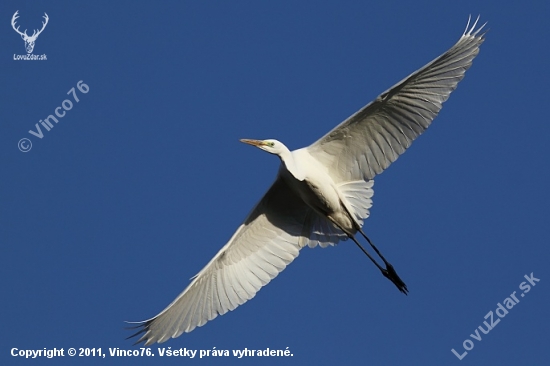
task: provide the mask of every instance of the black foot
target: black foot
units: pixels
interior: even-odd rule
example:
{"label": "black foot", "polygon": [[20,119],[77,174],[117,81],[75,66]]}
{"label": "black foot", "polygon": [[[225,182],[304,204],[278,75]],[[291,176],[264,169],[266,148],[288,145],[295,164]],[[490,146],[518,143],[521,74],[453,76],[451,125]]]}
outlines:
{"label": "black foot", "polygon": [[395,285],[399,290],[400,291],[406,295],[408,294],[408,290],[406,285],[400,278],[391,264],[387,263],[386,264],[386,269],[381,270],[383,275],[395,284]]}

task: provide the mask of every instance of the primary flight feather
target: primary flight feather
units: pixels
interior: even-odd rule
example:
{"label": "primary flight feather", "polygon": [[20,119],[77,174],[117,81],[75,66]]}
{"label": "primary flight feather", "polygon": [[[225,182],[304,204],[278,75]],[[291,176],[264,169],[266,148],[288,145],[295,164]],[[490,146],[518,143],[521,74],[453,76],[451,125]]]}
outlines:
{"label": "primary flight feather", "polygon": [[[483,26],[476,29],[477,21],[470,27],[469,21],[464,33],[455,45],[442,55],[398,83],[347,119],[323,137],[308,147],[292,151],[278,140],[240,140],[280,157],[281,163],[276,180],[228,242],[192,280],[188,287],[169,305],[155,317],[138,323],[140,337],[136,343],[143,342],[147,345],[177,337],[235,308],[255,296],[258,290],[272,279],[297,257],[301,248],[333,245],[348,238],[352,239],[389,280],[406,295],[408,289],[393,267],[382,255],[361,229],[372,204],[373,178],[396,160],[431,123],[478,53],[485,36],[479,33]],[[385,266],[381,266],[359,243],[354,236],[358,231],[362,234],[382,260]]]}

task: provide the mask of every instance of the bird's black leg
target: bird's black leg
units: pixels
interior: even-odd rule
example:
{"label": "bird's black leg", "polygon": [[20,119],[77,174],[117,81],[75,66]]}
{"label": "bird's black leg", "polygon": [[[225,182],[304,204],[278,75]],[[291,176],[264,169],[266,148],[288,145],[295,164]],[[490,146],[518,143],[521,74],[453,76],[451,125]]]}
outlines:
{"label": "bird's black leg", "polygon": [[349,233],[341,227],[340,227],[336,221],[332,220],[330,216],[327,217],[333,222],[335,226],[339,228],[348,235],[363,252],[375,265],[382,273],[385,277],[391,281],[398,289],[406,295],[408,294],[408,290],[406,285],[400,278],[393,267],[382,255],[376,247],[371,241],[364,233],[357,224],[357,230],[362,234],[385,264],[386,268],[382,268],[377,262],[366,250],[357,240],[353,234]]}
{"label": "bird's black leg", "polygon": [[348,233],[348,235],[356,244],[367,256],[374,264],[376,267],[384,273],[385,269],[382,268],[377,262],[364,248],[357,240],[353,235],[349,235]]}
{"label": "bird's black leg", "polygon": [[[406,295],[407,295],[408,291],[406,284],[403,282],[397,274],[394,268],[384,257],[377,248],[361,229],[357,230],[361,233],[378,255],[383,261],[386,267],[387,268],[383,269],[375,262],[377,266],[381,271],[383,275],[395,284],[398,289]],[[366,252],[358,243],[353,236],[351,236],[354,241],[360,246],[362,250],[366,253]],[[367,254],[372,261],[374,262],[371,256]]]}

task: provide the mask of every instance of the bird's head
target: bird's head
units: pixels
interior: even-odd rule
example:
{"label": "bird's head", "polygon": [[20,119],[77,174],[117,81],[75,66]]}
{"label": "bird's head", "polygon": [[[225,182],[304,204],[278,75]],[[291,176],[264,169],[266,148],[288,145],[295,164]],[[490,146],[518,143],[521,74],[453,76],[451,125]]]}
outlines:
{"label": "bird's head", "polygon": [[284,144],[279,141],[273,139],[261,140],[245,139],[241,139],[240,141],[247,144],[257,147],[263,150],[272,154],[280,155],[284,152],[289,150]]}

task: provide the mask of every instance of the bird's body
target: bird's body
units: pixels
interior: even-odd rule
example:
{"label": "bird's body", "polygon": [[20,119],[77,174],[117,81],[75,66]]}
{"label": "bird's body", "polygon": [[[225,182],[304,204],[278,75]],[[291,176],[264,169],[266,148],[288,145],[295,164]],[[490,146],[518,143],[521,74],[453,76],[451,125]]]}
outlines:
{"label": "bird's body", "polygon": [[329,173],[325,166],[313,157],[306,148],[295,150],[287,154],[288,149],[280,142],[275,140],[275,144],[281,145],[286,150],[284,154],[280,155],[281,159],[281,164],[278,174],[281,179],[300,197],[303,202],[318,214],[328,218],[333,222],[337,223],[340,228],[345,229],[346,233],[354,234],[358,225],[351,216],[345,206],[347,201],[334,179]]}
{"label": "bird's body", "polygon": [[[280,157],[281,165],[275,182],[226,244],[192,280],[188,287],[169,305],[155,317],[139,323],[136,335],[144,333],[138,341],[149,345],[156,342],[160,343],[192,330],[248,301],[265,285],[297,257],[301,248],[334,245],[343,240],[352,239],[374,263],[385,277],[389,279],[406,295],[408,289],[393,268],[363,232],[362,227],[372,203],[374,177],[396,160],[431,123],[474,59],[484,38],[476,28],[477,20],[470,28],[469,23],[463,35],[453,47],[379,96],[310,146],[292,151],[278,140],[240,140]],[[386,268],[377,263],[355,238],[357,232],[361,233],[382,260]]]}

